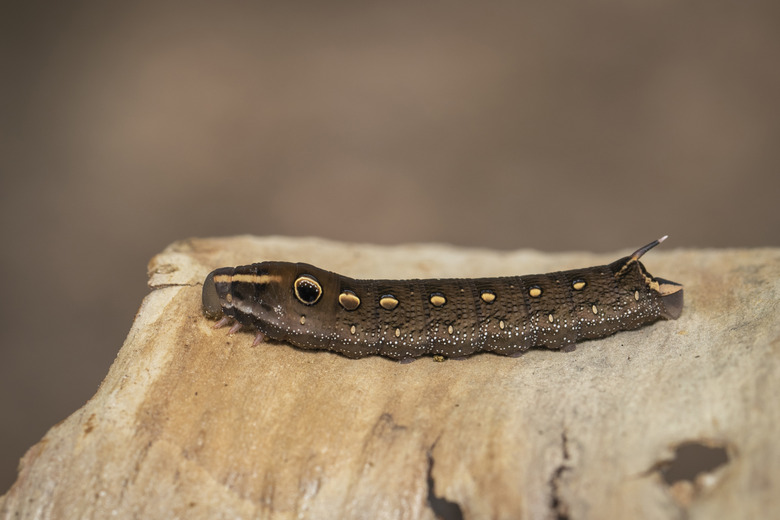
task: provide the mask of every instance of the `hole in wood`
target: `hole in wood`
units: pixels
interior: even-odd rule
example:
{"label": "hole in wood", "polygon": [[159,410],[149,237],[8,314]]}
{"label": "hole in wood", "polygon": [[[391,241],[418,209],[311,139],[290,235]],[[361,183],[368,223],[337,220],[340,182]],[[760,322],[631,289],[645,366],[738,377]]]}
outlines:
{"label": "hole in wood", "polygon": [[668,486],[684,480],[694,482],[700,474],[712,472],[721,466],[727,464],[730,460],[727,450],[724,446],[716,445],[708,445],[697,442],[686,442],[678,445],[675,449],[674,458],[661,464],[657,469]]}

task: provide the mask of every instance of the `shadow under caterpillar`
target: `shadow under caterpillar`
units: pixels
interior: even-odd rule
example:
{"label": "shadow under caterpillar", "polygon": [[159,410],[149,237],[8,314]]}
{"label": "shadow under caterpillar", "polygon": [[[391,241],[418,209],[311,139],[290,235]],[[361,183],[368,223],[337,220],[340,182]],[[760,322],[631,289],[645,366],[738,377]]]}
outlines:
{"label": "shadow under caterpillar", "polygon": [[215,269],[204,280],[202,298],[204,315],[219,320],[215,328],[232,323],[231,334],[246,326],[256,331],[254,346],[266,338],[287,342],[299,348],[331,350],[352,358],[375,355],[404,360],[426,355],[461,357],[484,351],[507,355],[516,355],[534,347],[559,349],[583,340],[605,337],[619,331],[634,329],[661,319],[677,319],[683,310],[683,285],[650,275],[639,260],[642,255],[665,240],[665,236],[610,264],[545,274],[471,279],[356,280],[303,263],[269,262]]}

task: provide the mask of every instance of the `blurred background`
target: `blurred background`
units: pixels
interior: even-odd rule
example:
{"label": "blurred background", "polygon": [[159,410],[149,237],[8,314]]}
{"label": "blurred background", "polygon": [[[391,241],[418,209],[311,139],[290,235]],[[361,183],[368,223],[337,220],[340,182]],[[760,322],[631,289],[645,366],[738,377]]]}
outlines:
{"label": "blurred background", "polygon": [[610,251],[637,247],[668,233],[667,248],[780,246],[777,202],[780,174],[780,3],[775,0],[728,2],[615,2],[600,0],[457,2],[173,2],[29,1],[4,6],[0,26],[0,198],[3,282],[0,335],[0,494],[14,482],[19,457],[53,425],[68,416],[93,395],[119,349],[146,292],[146,262],[172,241],[190,237],[240,234],[310,236],[372,243],[441,242],[488,248]]}

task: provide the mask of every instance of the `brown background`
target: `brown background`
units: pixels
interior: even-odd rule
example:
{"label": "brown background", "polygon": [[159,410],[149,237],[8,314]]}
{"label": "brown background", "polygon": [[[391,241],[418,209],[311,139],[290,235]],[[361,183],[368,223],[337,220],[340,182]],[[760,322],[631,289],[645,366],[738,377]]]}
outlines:
{"label": "brown background", "polygon": [[188,237],[245,233],[321,236],[341,240],[383,243],[434,241],[481,247],[608,251],[636,247],[667,233],[672,237],[663,247],[747,247],[780,245],[777,199],[780,180],[780,5],[776,1],[719,3],[655,1],[627,3],[571,0],[562,2],[290,2],[184,3],[30,2],[4,10],[0,26],[2,77],[0,84],[0,155],[3,275],[0,344],[0,494],[12,484],[18,458],[54,424],[83,404],[94,392],[122,342],[146,288],[146,262],[172,240]]}

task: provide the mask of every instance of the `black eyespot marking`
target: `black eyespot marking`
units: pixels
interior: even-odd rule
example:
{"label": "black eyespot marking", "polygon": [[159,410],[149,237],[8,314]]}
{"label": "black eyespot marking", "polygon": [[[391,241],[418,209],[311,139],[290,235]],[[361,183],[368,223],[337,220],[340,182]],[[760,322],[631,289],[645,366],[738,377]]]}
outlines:
{"label": "black eyespot marking", "polygon": [[313,276],[307,275],[302,275],[295,280],[294,285],[295,294],[298,300],[307,305],[313,305],[318,301],[322,294],[322,289],[318,281]]}

